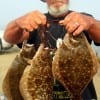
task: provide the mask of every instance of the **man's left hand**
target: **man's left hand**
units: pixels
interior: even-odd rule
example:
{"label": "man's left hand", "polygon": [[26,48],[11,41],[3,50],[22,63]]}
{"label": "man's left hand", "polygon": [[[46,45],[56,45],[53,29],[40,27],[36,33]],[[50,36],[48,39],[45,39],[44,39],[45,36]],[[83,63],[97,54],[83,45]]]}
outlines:
{"label": "man's left hand", "polygon": [[60,24],[65,26],[66,30],[70,33],[73,33],[73,35],[77,35],[83,31],[85,30],[89,30],[91,26],[95,23],[95,19],[93,17],[79,13],[75,12],[73,12],[71,13],[64,18],[64,20],[62,20],[59,22]]}

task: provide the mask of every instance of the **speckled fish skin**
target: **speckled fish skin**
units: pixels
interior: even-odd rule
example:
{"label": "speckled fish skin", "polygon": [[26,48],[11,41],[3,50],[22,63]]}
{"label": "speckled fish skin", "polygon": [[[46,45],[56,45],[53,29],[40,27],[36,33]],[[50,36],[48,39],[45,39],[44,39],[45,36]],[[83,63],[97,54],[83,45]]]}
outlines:
{"label": "speckled fish skin", "polygon": [[2,85],[4,94],[7,98],[7,100],[23,100],[23,98],[20,93],[19,88],[19,82],[23,72],[26,66],[30,64],[30,62],[33,57],[35,53],[35,49],[33,45],[25,44],[18,54],[16,56],[11,64],[11,65],[8,70],[4,78],[3,83],[3,87]]}
{"label": "speckled fish skin", "polygon": [[53,84],[52,66],[52,57],[50,55],[50,51],[49,49],[45,49],[44,46],[44,44],[41,44],[38,49],[34,57],[33,57],[31,65],[27,67],[24,71],[23,75],[20,82],[20,90],[23,96],[24,100],[52,100],[52,96]]}
{"label": "speckled fish skin", "polygon": [[81,34],[77,36],[73,36],[70,34],[68,34],[64,37],[62,45],[58,48],[55,54],[52,64],[52,69],[53,75],[65,88],[65,89],[69,90],[72,96],[72,100],[81,100],[81,94],[90,81],[96,73],[97,71],[98,65],[98,61],[95,53],[93,49],[88,42],[84,34],[82,32]]}

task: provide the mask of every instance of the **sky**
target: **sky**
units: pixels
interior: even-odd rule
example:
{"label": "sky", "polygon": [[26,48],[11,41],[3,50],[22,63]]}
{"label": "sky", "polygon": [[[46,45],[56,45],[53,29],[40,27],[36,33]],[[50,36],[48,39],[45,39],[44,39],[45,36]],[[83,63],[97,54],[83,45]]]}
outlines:
{"label": "sky", "polygon": [[[34,10],[39,10],[43,12],[46,12],[47,11],[46,8],[47,7],[45,3],[44,3],[39,0],[0,0],[0,29],[4,29],[8,23],[9,22],[12,20],[14,20],[14,19],[27,13]],[[69,8],[76,11],[82,12],[86,12],[92,14],[96,19],[100,20],[100,0],[70,0],[70,6]]]}

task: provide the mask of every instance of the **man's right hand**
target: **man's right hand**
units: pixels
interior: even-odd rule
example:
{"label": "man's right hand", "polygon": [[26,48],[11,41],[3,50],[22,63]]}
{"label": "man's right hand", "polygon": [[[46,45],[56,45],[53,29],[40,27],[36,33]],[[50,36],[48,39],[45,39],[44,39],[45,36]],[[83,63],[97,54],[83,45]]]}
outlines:
{"label": "man's right hand", "polygon": [[17,25],[19,26],[17,27],[21,27],[19,28],[24,29],[30,32],[30,31],[34,31],[33,30],[38,28],[39,25],[45,25],[46,23],[46,16],[40,12],[38,11],[35,11],[31,12],[15,20]]}

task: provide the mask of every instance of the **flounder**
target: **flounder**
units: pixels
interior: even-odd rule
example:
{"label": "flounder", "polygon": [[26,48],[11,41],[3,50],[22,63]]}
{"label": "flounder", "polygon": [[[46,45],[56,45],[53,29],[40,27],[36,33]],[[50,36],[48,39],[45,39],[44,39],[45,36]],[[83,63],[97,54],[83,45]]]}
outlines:
{"label": "flounder", "polygon": [[33,45],[27,44],[24,40],[22,48],[15,58],[14,59],[5,76],[3,82],[3,86],[2,84],[4,94],[7,98],[7,100],[23,100],[23,98],[20,93],[19,88],[19,82],[23,72],[26,66],[30,64],[31,63],[31,59],[32,59],[35,53],[35,49]]}
{"label": "flounder", "polygon": [[97,71],[98,65],[98,61],[95,53],[93,49],[88,42],[83,32],[77,36],[73,36],[72,34],[67,34],[64,38],[61,45],[60,46],[56,51],[55,55],[53,59],[52,66],[52,70],[54,78],[56,78],[65,88],[67,91],[68,89],[71,94],[71,96],[72,100],[82,100],[81,95],[85,88],[96,73]]}
{"label": "flounder", "polygon": [[25,100],[52,100],[52,96],[53,84],[52,67],[52,57],[50,56],[50,52],[49,48],[44,48],[44,44],[41,43],[34,57],[33,57],[31,65],[25,68],[23,75],[20,81],[20,90],[22,95],[24,99]]}

